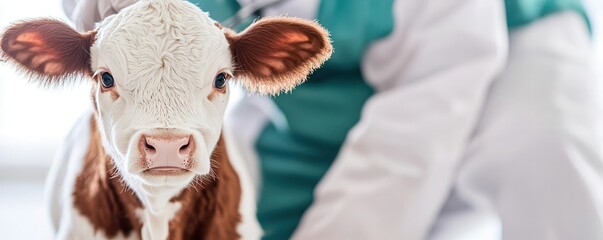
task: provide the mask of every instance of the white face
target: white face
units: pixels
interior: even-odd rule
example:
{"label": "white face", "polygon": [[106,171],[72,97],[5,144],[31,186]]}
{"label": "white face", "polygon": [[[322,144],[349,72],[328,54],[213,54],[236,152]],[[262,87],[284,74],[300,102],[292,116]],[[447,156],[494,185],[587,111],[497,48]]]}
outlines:
{"label": "white face", "polygon": [[104,21],[99,25],[97,38],[91,49],[91,66],[96,82],[93,90],[104,147],[113,159],[123,179],[130,185],[185,187],[195,176],[210,174],[210,157],[221,133],[223,116],[227,103],[229,90],[222,83],[232,75],[232,64],[228,41],[223,33],[207,15],[201,12],[196,6],[184,1],[150,1],[137,3]]}

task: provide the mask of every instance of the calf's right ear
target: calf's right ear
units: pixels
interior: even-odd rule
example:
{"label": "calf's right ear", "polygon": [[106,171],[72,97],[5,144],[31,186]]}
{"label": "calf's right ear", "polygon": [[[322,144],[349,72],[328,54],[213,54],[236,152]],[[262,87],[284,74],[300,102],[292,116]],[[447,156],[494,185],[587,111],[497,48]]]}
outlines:
{"label": "calf's right ear", "polygon": [[90,32],[82,34],[76,31],[66,24],[60,21],[52,19],[38,19],[34,20],[16,23],[5,30],[1,37],[0,46],[2,59],[6,59],[10,62],[15,64],[22,70],[29,74],[39,78],[45,84],[59,84],[67,78],[79,75],[92,75],[90,64],[90,50],[95,38],[96,32]]}

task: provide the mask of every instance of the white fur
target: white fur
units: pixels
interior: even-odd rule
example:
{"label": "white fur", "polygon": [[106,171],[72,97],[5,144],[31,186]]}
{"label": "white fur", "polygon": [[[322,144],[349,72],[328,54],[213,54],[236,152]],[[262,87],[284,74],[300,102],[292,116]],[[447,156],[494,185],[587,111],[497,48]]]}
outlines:
{"label": "white fur", "polygon": [[169,234],[169,222],[176,214],[181,208],[181,204],[176,202],[177,203],[169,203],[158,212],[151,211],[143,209],[138,210],[137,213],[144,224],[141,231],[142,231],[141,235],[143,239],[148,240],[160,240],[167,239]]}
{"label": "white fur", "polygon": [[93,226],[91,222],[85,217],[80,214],[76,209],[68,219],[71,221],[69,225],[62,225],[64,226],[69,226],[57,236],[57,239],[66,239],[73,240],[80,239],[103,240],[137,240],[137,235],[132,232],[129,236],[125,236],[121,233],[118,233],[115,237],[109,238],[101,231],[95,231]]}
{"label": "white fur", "polygon": [[[91,67],[94,72],[110,71],[116,82],[114,89],[120,96],[116,99],[108,92],[102,91],[100,83],[94,86],[99,118],[98,123],[104,148],[113,159],[120,175],[143,203],[144,209],[137,210],[143,224],[142,239],[166,239],[168,223],[181,207],[178,203],[170,203],[169,200],[190,184],[196,175],[210,174],[210,156],[220,136],[224,112],[228,101],[228,93],[216,93],[212,99],[207,97],[214,91],[213,84],[215,76],[221,71],[231,74],[232,61],[228,43],[223,33],[206,14],[190,3],[178,0],[143,0],[106,19],[98,25],[97,39],[91,49]],[[140,135],[158,133],[159,129],[171,129],[176,132],[192,134],[193,140],[197,143],[196,166],[189,175],[176,177],[151,177],[141,174],[144,169],[138,164],[139,154],[136,146]],[[54,172],[61,172],[61,168],[68,167],[67,174],[63,179],[54,175],[51,188],[55,190],[61,184],[64,188],[57,201],[57,192],[49,194],[52,206],[61,210],[55,221],[60,221],[58,239],[92,239],[106,239],[102,233],[94,233],[89,222],[74,208],[61,206],[72,206],[75,180],[81,169],[81,163],[87,148],[87,137],[78,138],[79,144],[68,145],[65,157],[57,162],[59,166]],[[240,209],[243,221],[238,230],[243,239],[260,239],[261,231],[255,215],[255,196],[249,175],[241,161],[235,160],[231,163],[239,175],[243,189]],[[80,134],[88,136],[90,130],[83,128]]]}

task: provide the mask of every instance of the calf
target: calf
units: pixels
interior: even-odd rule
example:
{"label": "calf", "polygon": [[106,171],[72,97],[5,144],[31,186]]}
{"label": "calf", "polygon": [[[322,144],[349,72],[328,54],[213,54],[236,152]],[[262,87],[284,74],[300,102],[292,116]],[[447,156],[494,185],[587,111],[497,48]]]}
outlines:
{"label": "calf", "polygon": [[228,157],[228,137],[222,134],[222,121],[229,94],[228,82],[237,81],[250,92],[260,94],[275,94],[290,90],[302,82],[310,72],[325,61],[332,51],[327,32],[315,22],[292,18],[268,18],[257,21],[240,34],[222,27],[195,6],[181,0],[142,0],[99,23],[96,30],[80,34],[59,20],[41,19],[16,23],[4,31],[1,41],[2,57],[37,79],[44,85],[61,85],[79,79],[90,79],[92,90],[93,113],[83,119],[70,134],[67,146],[53,168],[52,199],[58,199],[53,208],[58,239],[258,239],[262,233],[255,217],[255,197],[242,160]]}

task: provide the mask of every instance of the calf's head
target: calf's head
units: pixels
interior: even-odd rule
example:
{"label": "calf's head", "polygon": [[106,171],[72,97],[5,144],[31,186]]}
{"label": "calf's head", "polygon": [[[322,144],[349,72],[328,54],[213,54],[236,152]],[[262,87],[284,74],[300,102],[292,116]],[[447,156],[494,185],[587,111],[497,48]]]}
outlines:
{"label": "calf's head", "polygon": [[249,92],[261,94],[275,94],[289,90],[304,81],[307,75],[326,60],[332,51],[326,31],[314,22],[291,18],[270,18],[259,20],[239,34],[222,27],[195,6],[187,2],[178,0],[143,0],[102,21],[93,32],[79,33],[60,21],[48,19],[34,20],[17,23],[5,30],[1,42],[2,56],[46,85],[61,85],[74,79],[90,78],[92,83],[92,96],[104,147],[128,185],[185,187],[197,176],[210,174],[211,155],[221,133],[223,115],[227,104],[229,92],[228,81],[239,81]]}

